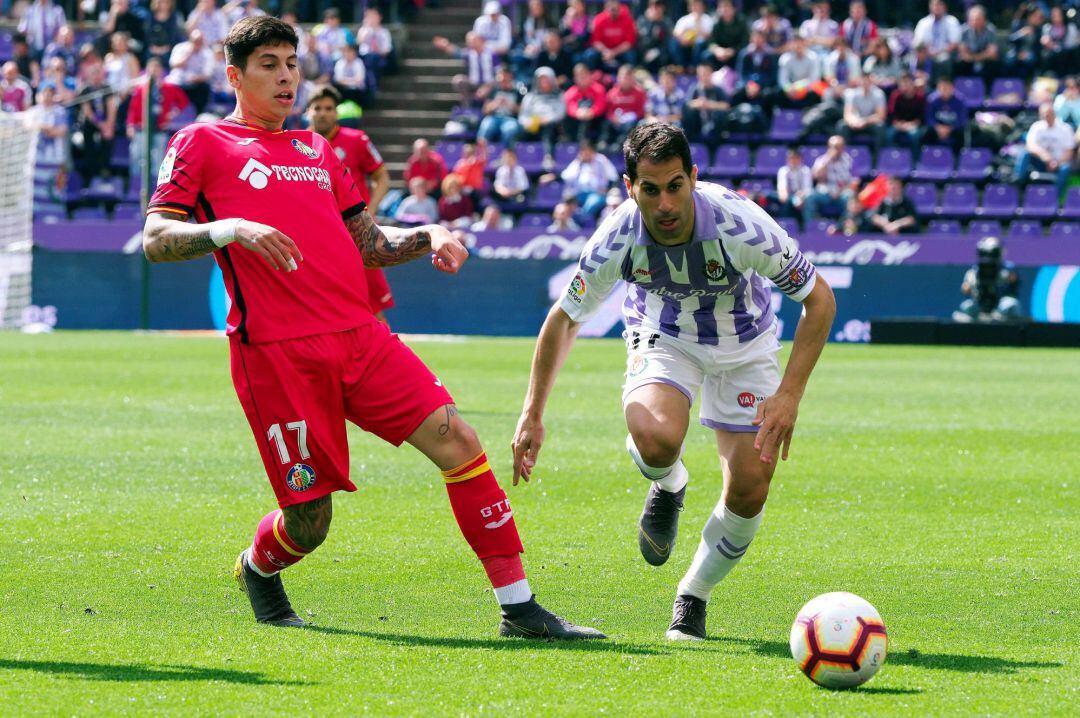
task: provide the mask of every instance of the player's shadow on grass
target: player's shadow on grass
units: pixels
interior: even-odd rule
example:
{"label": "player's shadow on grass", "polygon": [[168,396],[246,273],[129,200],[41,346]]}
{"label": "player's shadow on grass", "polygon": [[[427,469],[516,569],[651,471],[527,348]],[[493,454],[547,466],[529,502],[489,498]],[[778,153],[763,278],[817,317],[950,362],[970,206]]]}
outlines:
{"label": "player's shadow on grass", "polygon": [[300,685],[300,682],[272,679],[260,673],[226,669],[164,664],[159,666],[152,666],[136,664],[115,664],[51,661],[0,659],[0,670],[26,670],[92,681],[147,682],[223,681],[228,683],[254,685]]}
{"label": "player's shadow on grass", "polygon": [[[932,653],[926,653],[913,649],[901,652],[890,652],[885,662],[890,665],[900,665],[931,669],[975,673],[1016,674],[1020,669],[1037,668],[1060,668],[1063,664],[1059,662],[1020,661],[990,656]],[[783,642],[723,637],[717,637],[717,641],[748,646],[755,654],[771,657],[791,659],[790,646]]]}
{"label": "player's shadow on grass", "polygon": [[669,651],[646,646],[628,644],[609,640],[537,641],[517,639],[478,639],[411,635],[309,625],[302,630],[335,635],[359,637],[382,641],[401,646],[417,646],[447,648],[472,649],[476,648],[502,650],[542,650],[547,649],[586,652],[604,652],[640,655],[670,655]]}

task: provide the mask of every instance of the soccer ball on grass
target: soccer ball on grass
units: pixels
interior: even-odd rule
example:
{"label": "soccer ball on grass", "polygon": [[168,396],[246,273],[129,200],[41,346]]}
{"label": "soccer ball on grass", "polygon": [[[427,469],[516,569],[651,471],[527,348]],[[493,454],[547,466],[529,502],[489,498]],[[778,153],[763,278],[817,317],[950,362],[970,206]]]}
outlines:
{"label": "soccer ball on grass", "polygon": [[792,627],[790,641],[792,656],[801,669],[815,684],[830,688],[851,688],[865,683],[878,671],[885,660],[887,652],[887,636],[884,624],[877,610],[868,602],[855,594],[844,592],[834,592],[820,595],[809,602],[801,609]]}

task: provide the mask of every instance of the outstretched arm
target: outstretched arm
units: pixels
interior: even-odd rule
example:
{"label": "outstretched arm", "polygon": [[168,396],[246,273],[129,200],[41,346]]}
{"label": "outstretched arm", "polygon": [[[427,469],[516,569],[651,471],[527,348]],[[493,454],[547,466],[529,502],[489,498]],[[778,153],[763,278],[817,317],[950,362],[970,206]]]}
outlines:
{"label": "outstretched arm", "polygon": [[344,221],[362,257],[365,267],[383,267],[399,265],[428,254],[432,254],[432,263],[436,269],[449,273],[456,273],[467,258],[468,251],[446,228],[438,225],[428,225],[412,228],[380,227],[366,210]]}
{"label": "outstretched arm", "polygon": [[234,218],[201,224],[193,224],[186,221],[186,215],[172,212],[154,212],[147,217],[143,232],[143,247],[146,258],[151,262],[164,262],[183,261],[198,258],[234,242],[243,248],[256,253],[272,268],[289,272],[297,269],[297,262],[302,261],[302,257],[293,240],[277,230],[266,225]]}
{"label": "outstretched arm", "polygon": [[518,485],[519,477],[528,482],[544,438],[543,411],[558,374],[573,344],[581,324],[572,320],[557,302],[549,312],[539,334],[533,358],[529,383],[523,409],[512,443],[514,461],[513,470],[513,484]]}

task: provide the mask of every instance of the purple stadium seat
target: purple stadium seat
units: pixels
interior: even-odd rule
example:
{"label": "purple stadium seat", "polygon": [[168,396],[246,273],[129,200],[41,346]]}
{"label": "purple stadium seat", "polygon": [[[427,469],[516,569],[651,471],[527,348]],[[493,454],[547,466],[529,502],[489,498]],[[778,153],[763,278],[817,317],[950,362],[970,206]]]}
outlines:
{"label": "purple stadium seat", "polygon": [[1051,239],[1061,241],[1065,240],[1070,241],[1080,241],[1080,223],[1070,222],[1055,222],[1051,225],[1049,235]]}
{"label": "purple stadium seat", "polygon": [[979,215],[987,217],[1007,218],[1013,216],[1017,213],[1019,198],[1017,187],[1010,184],[988,184],[985,190],[982,199],[982,206],[976,211]]}
{"label": "purple stadium seat", "polygon": [[764,193],[775,192],[776,188],[775,182],[771,179],[760,178],[756,179],[746,180],[741,183],[739,188],[751,193]]}
{"label": "purple stadium seat", "polygon": [[826,146],[816,145],[807,145],[800,148],[800,153],[803,159],[804,164],[812,168],[813,165],[817,158],[824,154],[826,150]]}
{"label": "purple stadium seat", "polygon": [[977,240],[987,236],[993,236],[1002,237],[1002,228],[1001,223],[995,220],[976,220],[971,222],[968,228],[968,238]]}
{"label": "purple stadium seat", "polygon": [[829,230],[836,224],[836,220],[832,219],[818,218],[810,222],[804,233],[810,235],[820,236],[829,234]]}
{"label": "purple stadium seat", "polygon": [[937,211],[939,216],[965,218],[974,215],[978,204],[978,194],[974,184],[966,183],[952,183],[945,186],[943,194],[941,204]]}
{"label": "purple stadium seat", "polygon": [[118,220],[124,220],[139,219],[143,217],[141,206],[139,203],[122,202],[114,207],[113,219]]}
{"label": "purple stadium seat", "polygon": [[13,58],[13,44],[12,35],[7,32],[0,32],[0,62],[5,62]]}
{"label": "purple stadium seat", "polygon": [[1058,194],[1055,185],[1037,184],[1032,184],[1025,189],[1021,211],[1024,217],[1047,219],[1056,216],[1058,209]]}
{"label": "purple stadium seat", "polygon": [[854,177],[864,178],[870,176],[871,172],[872,158],[870,149],[868,147],[859,145],[848,146],[848,151],[852,158],[852,173]]}
{"label": "purple stadium seat", "polygon": [[556,168],[555,171],[559,172],[566,168],[577,156],[579,148],[577,143],[561,142],[555,145],[554,159]]}
{"label": "purple stadium seat", "polygon": [[610,159],[616,170],[621,175],[625,170],[625,157],[621,149],[610,152],[604,154]]}
{"label": "purple stadium seat", "polygon": [[985,100],[986,88],[984,80],[980,77],[957,77],[954,81],[955,94],[959,97],[969,109],[980,108]]}
{"label": "purple stadium seat", "polygon": [[912,168],[912,158],[910,150],[906,148],[883,148],[879,154],[875,172],[905,179],[910,175]]}
{"label": "purple stadium seat", "polygon": [[769,178],[775,178],[780,168],[786,164],[786,147],[778,145],[764,145],[759,147],[756,153],[753,167],[750,173],[752,177]]}
{"label": "purple stadium seat", "polygon": [[934,214],[937,204],[937,191],[936,186],[932,183],[910,183],[905,186],[905,194],[914,204],[918,215],[925,216]]}
{"label": "purple stadium seat", "polygon": [[1073,186],[1067,189],[1063,206],[1059,213],[1059,216],[1066,219],[1080,219],[1080,187]]}
{"label": "purple stadium seat", "polygon": [[951,148],[943,146],[932,145],[924,147],[917,165],[911,174],[911,178],[920,180],[941,181],[949,179],[953,173],[955,160]]}
{"label": "purple stadium seat", "polygon": [[717,148],[716,154],[709,169],[709,175],[726,178],[747,176],[750,171],[750,154],[749,147],[745,145],[722,145]]}
{"label": "purple stadium seat", "polygon": [[1009,229],[1007,237],[1009,240],[1039,238],[1043,238],[1043,230],[1040,222],[1031,220],[1019,220],[1011,223]]}
{"label": "purple stadium seat", "polygon": [[564,189],[562,183],[558,181],[553,181],[546,184],[542,184],[538,186],[532,198],[528,199],[526,205],[529,210],[540,212],[546,212],[550,213],[558,203],[562,201]]}
{"label": "purple stadium seat", "polygon": [[769,139],[773,141],[788,142],[798,139],[803,130],[802,119],[802,114],[800,110],[786,109],[778,109],[774,114],[772,125],[769,134]]}
{"label": "purple stadium seat", "polygon": [[444,159],[448,169],[452,169],[453,167],[461,157],[463,152],[463,141],[442,140],[436,144],[435,149]]}
{"label": "purple stadium seat", "polygon": [[993,156],[991,150],[984,148],[961,148],[956,170],[953,176],[956,180],[977,181],[986,179],[990,175]]}
{"label": "purple stadium seat", "polygon": [[543,143],[523,141],[517,143],[515,147],[518,157],[519,162],[528,174],[539,174],[543,172],[543,164],[544,152]]}
{"label": "purple stadium seat", "polygon": [[690,88],[696,83],[696,76],[692,74],[683,74],[679,75],[676,75],[676,83],[677,87],[685,92],[689,92]]}
{"label": "purple stadium seat", "polygon": [[550,215],[541,213],[525,213],[518,221],[516,226],[520,228],[540,229],[544,229],[552,223],[552,218]]}
{"label": "purple stadium seat", "polygon": [[786,231],[790,237],[797,237],[802,233],[798,222],[796,219],[788,217],[777,218],[777,223]]}
{"label": "purple stadium seat", "polygon": [[698,167],[699,173],[704,173],[708,171],[711,162],[708,149],[703,143],[690,143],[691,162]]}
{"label": "purple stadium seat", "polygon": [[1026,93],[1025,82],[1019,78],[998,78],[993,81],[989,95],[985,103],[987,109],[1006,112],[1019,109],[1023,104]]}
{"label": "purple stadium seat", "polygon": [[502,159],[501,155],[504,148],[503,142],[489,142],[487,148],[487,157],[486,172],[493,174],[501,163]]}
{"label": "purple stadium seat", "polygon": [[928,225],[927,230],[928,234],[940,234],[956,236],[962,236],[961,223],[957,220],[931,220]]}
{"label": "purple stadium seat", "polygon": [[123,193],[122,181],[118,178],[107,179],[95,177],[91,181],[89,186],[81,192],[81,199],[90,202],[113,202],[121,200]]}

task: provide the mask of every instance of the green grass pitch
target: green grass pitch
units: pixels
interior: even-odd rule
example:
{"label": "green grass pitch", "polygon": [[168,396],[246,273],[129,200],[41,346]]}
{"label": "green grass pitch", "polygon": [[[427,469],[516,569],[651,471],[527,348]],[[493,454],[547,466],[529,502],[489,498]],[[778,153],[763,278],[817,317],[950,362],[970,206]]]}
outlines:
{"label": "green grass pitch", "polygon": [[[476,427],[514,504],[532,585],[546,606],[609,633],[608,642],[564,646],[497,639],[497,609],[479,565],[458,533],[438,473],[412,448],[395,450],[352,429],[352,471],[360,492],[336,497],[334,526],[326,545],[285,576],[295,607],[318,628],[301,631],[257,626],[230,575],[233,560],[274,500],[228,377],[225,341],[156,335],[61,333],[49,336],[0,335],[0,528],[0,715],[105,715],[717,715],[1075,715],[1080,690],[1080,353],[1065,351],[829,346],[803,403],[792,459],[778,470],[763,527],[746,559],[714,593],[705,644],[672,645],[663,640],[675,587],[696,546],[698,532],[721,490],[711,433],[693,424],[685,455],[692,477],[677,552],[666,566],[652,569],[638,556],[635,525],[647,485],[624,454],[619,392],[625,350],[617,341],[580,341],[560,379],[546,417],[548,435],[534,484],[510,488],[508,447],[526,386],[531,340],[414,341],[413,345],[453,391],[465,417]],[[813,686],[797,669],[786,648],[791,621],[805,600],[831,590],[852,590],[876,604],[889,629],[890,655],[879,675],[862,689],[836,693]]]}

